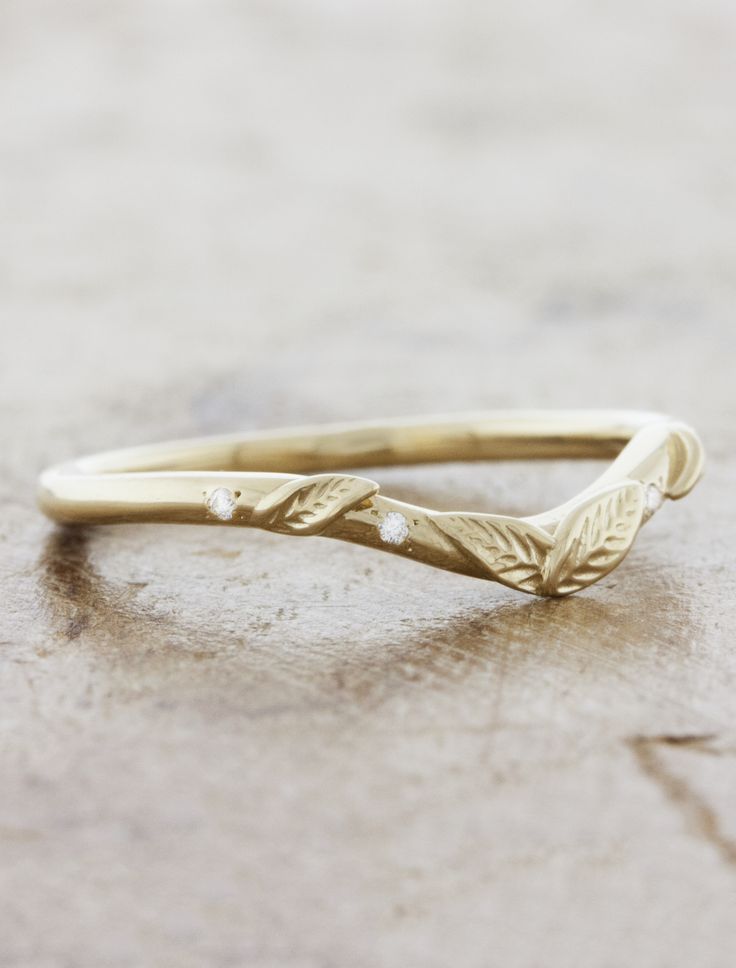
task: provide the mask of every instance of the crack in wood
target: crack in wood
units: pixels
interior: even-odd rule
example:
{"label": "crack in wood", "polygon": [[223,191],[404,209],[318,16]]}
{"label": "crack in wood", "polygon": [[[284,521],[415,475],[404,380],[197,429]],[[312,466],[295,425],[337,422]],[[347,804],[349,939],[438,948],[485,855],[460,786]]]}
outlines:
{"label": "crack in wood", "polygon": [[714,848],[724,863],[736,869],[736,842],[727,836],[723,831],[716,811],[689,783],[670,769],[658,753],[658,748],[664,746],[678,747],[713,755],[720,755],[718,751],[708,745],[716,738],[714,734],[690,734],[676,735],[665,734],[651,737],[639,736],[628,739],[627,744],[632,751],[643,775],[656,784],[668,800],[684,817],[691,831]]}

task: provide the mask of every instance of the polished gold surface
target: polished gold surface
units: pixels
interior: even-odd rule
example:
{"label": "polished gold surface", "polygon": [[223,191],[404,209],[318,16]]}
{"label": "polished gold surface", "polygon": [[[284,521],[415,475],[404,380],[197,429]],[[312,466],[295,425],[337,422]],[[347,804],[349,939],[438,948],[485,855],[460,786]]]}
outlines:
{"label": "polished gold surface", "polygon": [[[59,522],[83,524],[145,522],[207,524],[216,523],[258,528],[290,535],[322,535],[386,550],[445,570],[500,582],[517,590],[545,596],[567,595],[600,580],[625,558],[640,528],[665,498],[677,499],[688,493],[702,474],[703,450],[696,433],[687,426],[657,414],[621,411],[519,411],[336,425],[192,440],[96,455],[48,470],[41,476],[39,502],[47,514]],[[460,510],[441,512],[385,497],[375,481],[344,472],[349,468],[453,461],[601,457],[616,459],[589,487],[561,505],[525,518]]]}

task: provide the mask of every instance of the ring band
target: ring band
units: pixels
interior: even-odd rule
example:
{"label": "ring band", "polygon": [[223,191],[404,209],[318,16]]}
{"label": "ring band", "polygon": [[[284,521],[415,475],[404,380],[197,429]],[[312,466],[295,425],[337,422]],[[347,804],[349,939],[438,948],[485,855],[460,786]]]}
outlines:
{"label": "ring band", "polygon": [[[48,469],[40,477],[39,504],[57,522],[72,524],[149,522],[226,524],[294,535],[322,535],[385,550],[445,570],[496,581],[520,591],[545,596],[567,595],[595,582],[615,568],[627,554],[639,530],[664,501],[687,495],[702,474],[703,448],[692,428],[658,414],[622,411],[513,411],[351,424],[205,438],[104,453]],[[526,517],[467,512],[439,512],[382,496],[375,481],[336,469],[458,461],[540,458],[616,458],[600,478],[571,500],[548,511]]]}

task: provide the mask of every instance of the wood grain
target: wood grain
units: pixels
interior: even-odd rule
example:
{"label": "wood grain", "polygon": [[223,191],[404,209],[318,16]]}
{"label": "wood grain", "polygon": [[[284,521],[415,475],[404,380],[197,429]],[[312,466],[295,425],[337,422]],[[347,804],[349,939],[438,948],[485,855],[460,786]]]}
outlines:
{"label": "wood grain", "polygon": [[[0,7],[0,963],[5,968],[275,968],[489,968],[731,968],[736,937],[736,649],[736,399],[733,388],[736,222],[735,11],[717,0],[605,4],[326,3],[107,4],[25,0]],[[506,406],[635,407],[669,411],[702,431],[709,458],[707,476],[690,497],[661,510],[618,570],[592,589],[562,601],[529,600],[511,591],[336,542],[216,528],[154,527],[57,531],[34,508],[35,475],[48,463],[98,449],[188,435],[334,419]],[[489,465],[479,483],[460,466],[365,472],[398,497],[444,509],[529,514],[575,493],[598,471],[591,464]]]}

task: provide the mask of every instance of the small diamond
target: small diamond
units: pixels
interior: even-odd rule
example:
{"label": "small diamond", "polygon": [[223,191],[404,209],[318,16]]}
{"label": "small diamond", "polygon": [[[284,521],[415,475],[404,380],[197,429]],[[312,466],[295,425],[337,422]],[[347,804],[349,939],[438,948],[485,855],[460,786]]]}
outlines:
{"label": "small diamond", "polygon": [[237,503],[232,491],[224,487],[218,487],[209,496],[206,501],[206,505],[212,513],[222,520],[231,520],[237,505]]}
{"label": "small diamond", "polygon": [[409,534],[409,528],[407,520],[402,513],[392,511],[387,514],[379,526],[379,531],[381,538],[385,543],[399,545],[405,541]]}
{"label": "small diamond", "polygon": [[645,494],[645,505],[646,511],[649,515],[653,515],[656,511],[660,509],[664,500],[664,495],[660,488],[655,484],[649,484],[646,489]]}

